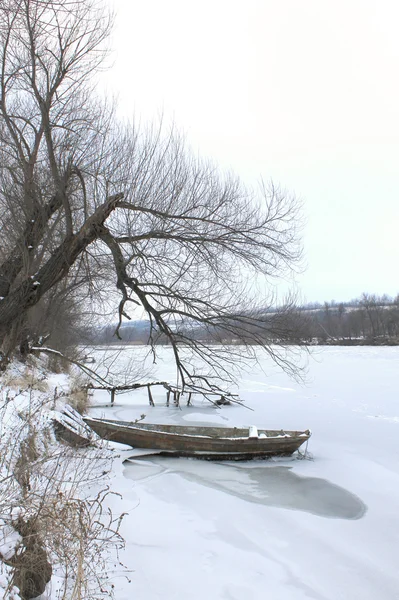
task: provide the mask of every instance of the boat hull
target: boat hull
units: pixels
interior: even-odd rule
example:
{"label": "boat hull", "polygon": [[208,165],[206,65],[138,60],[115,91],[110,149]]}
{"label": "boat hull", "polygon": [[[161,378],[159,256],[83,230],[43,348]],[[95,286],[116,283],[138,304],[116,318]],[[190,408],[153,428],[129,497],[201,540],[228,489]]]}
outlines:
{"label": "boat hull", "polygon": [[135,448],[141,448],[157,450],[159,454],[194,457],[212,460],[247,460],[251,458],[261,458],[273,456],[288,456],[292,454],[304,443],[310,438],[310,431],[293,431],[259,430],[258,437],[249,437],[250,429],[232,428],[183,426],[142,424],[91,418],[86,417],[85,421],[101,438],[129,445]]}

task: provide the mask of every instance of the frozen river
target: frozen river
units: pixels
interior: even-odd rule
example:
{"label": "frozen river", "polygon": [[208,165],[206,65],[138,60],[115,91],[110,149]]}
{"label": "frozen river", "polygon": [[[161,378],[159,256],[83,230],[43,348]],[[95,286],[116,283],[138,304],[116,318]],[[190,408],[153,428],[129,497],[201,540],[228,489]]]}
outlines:
{"label": "frozen river", "polygon": [[[112,488],[123,496],[114,500],[114,510],[127,511],[122,530],[127,545],[121,561],[130,569],[130,582],[120,576],[115,577],[116,600],[193,599],[262,600],[271,597],[277,600],[399,600],[399,348],[317,348],[310,361],[306,386],[296,383],[265,362],[262,367],[243,375],[239,386],[241,397],[254,411],[238,406],[216,409],[197,399],[192,407],[166,408],[164,394],[155,395],[156,407],[150,408],[145,394],[136,392],[118,396],[114,408],[103,407],[106,397],[101,393],[96,393],[92,414],[130,421],[145,413],[147,422],[257,426],[274,429],[312,429],[313,435],[308,446],[314,460],[281,459],[243,463],[211,463],[187,459],[137,455],[137,451],[123,449],[116,463]],[[153,375],[174,382],[176,375],[169,351],[165,349]],[[127,350],[118,359],[120,364],[128,361],[131,351]]]}

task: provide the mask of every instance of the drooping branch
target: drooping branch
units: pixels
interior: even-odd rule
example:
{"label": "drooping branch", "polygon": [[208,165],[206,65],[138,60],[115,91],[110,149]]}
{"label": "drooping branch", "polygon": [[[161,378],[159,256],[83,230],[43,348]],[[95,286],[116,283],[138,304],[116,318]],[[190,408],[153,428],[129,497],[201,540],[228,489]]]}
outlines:
{"label": "drooping branch", "polygon": [[[84,311],[87,305],[117,315],[116,336],[123,337],[123,321],[130,318],[129,305],[142,307],[150,322],[149,342],[155,359],[159,341],[170,343],[182,386],[214,390],[230,382],[241,352],[256,360],[255,344],[283,365],[288,364],[271,349],[271,343],[289,344],[296,326],[287,309],[277,317],[259,313],[259,307],[268,305],[255,286],[258,279],[263,290],[268,282],[300,263],[301,249],[298,243],[299,205],[295,199],[271,184],[250,190],[236,176],[219,174],[216,166],[192,154],[173,127],[166,135],[161,125],[144,132],[116,121],[112,109],[94,96],[90,81],[106,52],[104,44],[111,23],[99,0],[10,0],[0,5],[0,77],[1,95],[0,118],[0,227],[5,240],[0,252],[0,340],[5,355],[35,338],[37,332],[56,320],[60,305],[69,295]],[[196,361],[186,358],[188,348],[204,367],[195,368]],[[226,346],[230,340],[242,344],[240,352]],[[216,349],[211,347],[212,339],[219,341]]]}

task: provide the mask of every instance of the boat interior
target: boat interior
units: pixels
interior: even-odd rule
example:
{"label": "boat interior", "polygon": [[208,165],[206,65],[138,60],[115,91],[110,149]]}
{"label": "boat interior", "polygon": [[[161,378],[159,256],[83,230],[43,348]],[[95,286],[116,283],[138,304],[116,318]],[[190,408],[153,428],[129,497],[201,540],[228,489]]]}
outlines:
{"label": "boat interior", "polygon": [[309,436],[309,431],[266,430],[264,429],[259,429],[255,426],[251,426],[244,428],[201,426],[163,425],[111,420],[105,419],[92,419],[101,422],[112,424],[119,427],[123,427],[136,428],[140,430],[180,435],[204,436],[215,438],[254,438],[277,437],[286,437]]}

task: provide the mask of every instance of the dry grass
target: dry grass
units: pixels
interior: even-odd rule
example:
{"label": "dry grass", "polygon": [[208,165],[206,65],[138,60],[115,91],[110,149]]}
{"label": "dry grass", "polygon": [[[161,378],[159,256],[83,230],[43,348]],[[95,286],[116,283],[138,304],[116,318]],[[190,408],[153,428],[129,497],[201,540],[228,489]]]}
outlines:
{"label": "dry grass", "polygon": [[23,373],[17,373],[7,370],[2,377],[2,384],[6,387],[16,390],[30,389],[41,392],[48,392],[48,385],[45,378],[43,376],[36,374],[28,367],[26,367]]}
{"label": "dry grass", "polygon": [[87,412],[89,405],[89,399],[88,390],[85,382],[82,377],[76,376],[71,378],[71,386],[70,391],[68,395],[68,403],[76,410],[81,414],[85,414]]}
{"label": "dry grass", "polygon": [[64,373],[69,373],[70,367],[70,362],[60,356],[51,355],[47,357],[47,368],[52,372],[57,374]]}
{"label": "dry grass", "polygon": [[[0,556],[0,574],[4,574],[1,564],[7,565],[7,581],[10,590],[16,584],[21,590],[20,597],[24,600],[35,597],[42,592],[54,568],[58,579],[56,594],[60,600],[97,600],[113,597],[113,585],[108,562],[111,551],[114,556],[112,564],[117,563],[118,550],[123,547],[123,540],[118,532],[122,517],[114,517],[106,504],[109,493],[106,476],[111,467],[113,455],[102,447],[92,447],[85,449],[76,449],[60,445],[55,440],[51,425],[43,419],[52,400],[49,396],[30,389],[7,394],[0,406],[0,417],[7,413],[17,427],[9,427],[0,438],[0,535],[4,529],[11,529],[20,534],[21,538],[14,554],[9,557]],[[77,399],[82,402],[87,396],[81,385],[81,381],[75,381]],[[21,410],[21,402],[25,396],[28,410]]]}

